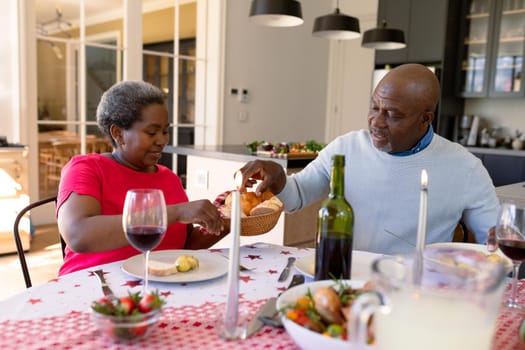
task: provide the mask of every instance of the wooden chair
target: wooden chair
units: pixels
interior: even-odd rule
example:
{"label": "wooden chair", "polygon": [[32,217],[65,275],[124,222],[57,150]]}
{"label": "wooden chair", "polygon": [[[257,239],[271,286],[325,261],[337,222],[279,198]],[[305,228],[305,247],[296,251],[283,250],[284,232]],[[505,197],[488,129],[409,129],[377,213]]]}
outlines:
{"label": "wooden chair", "polygon": [[45,173],[46,175],[44,187],[45,191],[47,191],[49,187],[50,182],[54,182],[58,183],[60,181],[61,173],[62,169],[69,160],[75,155],[80,153],[80,141],[58,141],[51,144],[52,147],[51,152],[51,159],[48,160],[45,165]]}
{"label": "wooden chair", "polygon": [[[19,230],[20,222],[26,213],[32,209],[46,204],[52,202],[56,203],[57,197],[53,196],[51,197],[45,198],[30,204],[25,207],[20,211],[15,219],[13,227],[13,232],[16,246],[25,282],[27,288],[31,288],[32,284],[25,256],[25,252],[22,243]],[[59,233],[59,239],[61,244],[62,252],[63,259],[65,255],[65,248],[66,244]]]}
{"label": "wooden chair", "polygon": [[455,229],[453,238],[453,242],[470,243],[477,243],[477,242],[473,233],[467,227],[461,220],[456,227]]}
{"label": "wooden chair", "polygon": [[86,153],[102,153],[111,152],[113,149],[111,142],[105,138],[93,138],[95,139],[90,139],[86,140]]}

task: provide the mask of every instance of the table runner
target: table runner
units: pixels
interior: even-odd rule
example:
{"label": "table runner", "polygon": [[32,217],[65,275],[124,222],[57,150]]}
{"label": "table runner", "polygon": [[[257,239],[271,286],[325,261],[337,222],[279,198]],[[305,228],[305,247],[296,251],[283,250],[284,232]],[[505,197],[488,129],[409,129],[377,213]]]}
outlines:
{"label": "table runner", "polygon": [[[215,349],[219,350],[236,349],[296,349],[294,343],[284,330],[265,326],[253,336],[244,340],[234,341],[226,341],[221,339],[216,335],[215,324],[215,313],[218,307],[224,307],[224,303],[206,303],[200,306],[165,307],[161,319],[148,337],[133,343],[120,342],[109,340],[98,332],[90,319],[90,314],[85,312],[72,312],[62,316],[47,317],[35,320],[4,321],[0,323],[0,349],[52,349],[56,350],[77,349],[150,349],[154,350],[173,349]],[[265,299],[257,301],[249,301],[241,304],[248,308],[252,316]]]}

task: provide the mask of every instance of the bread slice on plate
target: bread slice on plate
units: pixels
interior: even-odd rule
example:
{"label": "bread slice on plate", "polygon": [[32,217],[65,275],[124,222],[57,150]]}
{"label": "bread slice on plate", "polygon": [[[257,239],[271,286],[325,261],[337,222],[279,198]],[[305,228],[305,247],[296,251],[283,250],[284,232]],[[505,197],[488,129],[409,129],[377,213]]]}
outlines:
{"label": "bread slice on plate", "polygon": [[148,272],[151,274],[159,276],[166,276],[174,274],[178,272],[175,262],[171,263],[164,262],[160,261],[150,260],[148,264]]}

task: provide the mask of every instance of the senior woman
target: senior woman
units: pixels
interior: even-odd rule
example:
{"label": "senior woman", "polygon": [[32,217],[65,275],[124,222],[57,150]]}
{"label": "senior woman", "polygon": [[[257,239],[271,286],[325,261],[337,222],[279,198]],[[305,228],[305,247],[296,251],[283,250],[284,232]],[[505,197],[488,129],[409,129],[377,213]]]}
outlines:
{"label": "senior woman", "polygon": [[[161,90],[151,84],[140,81],[124,81],[114,85],[103,94],[97,109],[97,120],[99,128],[110,138],[114,149],[113,153],[78,155],[73,157],[63,170],[58,192],[57,213],[59,230],[67,245],[64,262],[59,271],[60,275],[97,265],[125,259],[138,253],[127,241],[122,226],[122,213],[126,192],[133,188],[157,188],[163,191],[167,203],[168,227],[165,237],[156,250],[169,249],[195,249],[208,248],[226,235],[222,228],[223,223],[217,208],[208,200],[189,201],[178,176],[168,168],[158,164],[163,149],[169,140],[168,130],[169,126],[165,97]],[[205,230],[194,228],[192,224],[200,224]]]}

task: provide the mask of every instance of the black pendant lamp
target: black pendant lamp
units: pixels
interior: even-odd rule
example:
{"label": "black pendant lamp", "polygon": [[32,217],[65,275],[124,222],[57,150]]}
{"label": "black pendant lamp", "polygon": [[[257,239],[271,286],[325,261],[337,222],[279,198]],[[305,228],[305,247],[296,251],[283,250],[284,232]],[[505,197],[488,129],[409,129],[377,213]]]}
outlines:
{"label": "black pendant lamp", "polygon": [[343,40],[354,39],[360,37],[360,32],[359,21],[357,18],[340,13],[339,6],[339,0],[334,13],[318,17],[315,20],[312,34],[317,37],[338,40]]}
{"label": "black pendant lamp", "polygon": [[386,20],[382,20],[382,26],[379,28],[370,29],[364,33],[362,41],[362,47],[370,48],[380,50],[389,50],[400,49],[406,47],[403,31],[398,29],[390,28],[386,28],[387,24]]}
{"label": "black pendant lamp", "polygon": [[297,26],[303,23],[301,4],[295,0],[252,0],[249,17],[254,23],[265,26],[278,27],[286,27]]}

